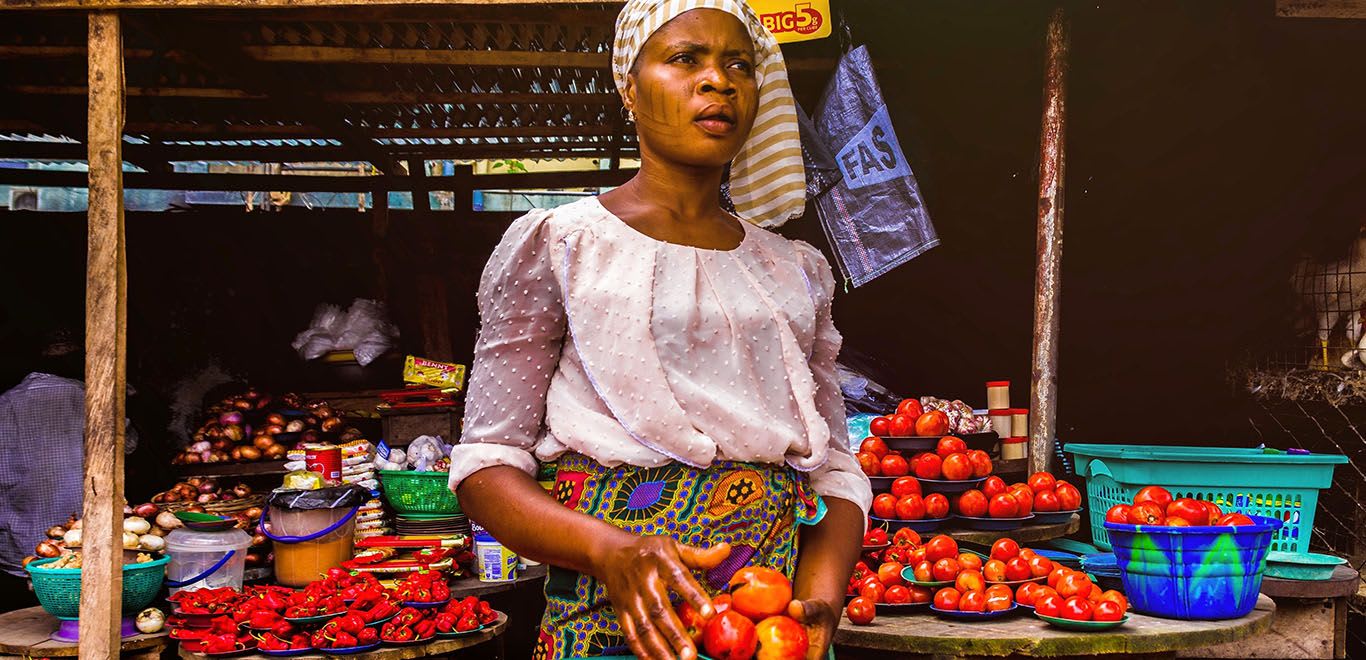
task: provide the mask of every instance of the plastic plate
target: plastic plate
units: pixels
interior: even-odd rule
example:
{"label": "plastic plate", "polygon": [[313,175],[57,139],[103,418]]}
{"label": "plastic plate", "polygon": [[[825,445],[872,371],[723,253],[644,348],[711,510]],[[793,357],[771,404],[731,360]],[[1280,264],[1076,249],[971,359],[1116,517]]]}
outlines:
{"label": "plastic plate", "polygon": [[334,618],[344,615],[347,611],[343,610],[335,613],[293,618],[287,617],[284,620],[295,626],[304,626],[324,623]]}
{"label": "plastic plate", "polygon": [[1002,585],[1009,586],[1013,588],[1017,588],[1026,583],[1046,583],[1047,579],[1047,575],[1044,576],[1034,577],[1022,580],[1010,581],[986,581],[987,586],[998,585]]}
{"label": "plastic plate", "polygon": [[886,445],[891,449],[901,451],[933,451],[935,448],[940,438],[939,436],[883,436],[882,438]]}
{"label": "plastic plate", "polygon": [[447,638],[454,637],[460,637],[474,634],[483,630],[487,627],[481,624],[479,628],[467,631],[457,631],[453,630],[449,632],[440,632],[436,633],[436,637],[443,637]]}
{"label": "plastic plate", "polygon": [[271,650],[263,649],[258,647],[255,652],[265,655],[275,657],[292,657],[316,652],[312,648],[281,650]]}
{"label": "plastic plate", "polygon": [[1037,524],[1060,524],[1068,522],[1073,514],[1081,513],[1082,509],[1079,509],[1067,511],[1045,512],[1034,511],[1033,514],[1035,518],[1033,522]]}
{"label": "plastic plate", "polygon": [[930,602],[922,603],[907,603],[901,604],[879,603],[875,604],[876,613],[880,615],[889,615],[908,614],[931,606]]}
{"label": "plastic plate", "polygon": [[873,545],[862,545],[862,552],[866,553],[871,552],[878,552],[886,549],[890,547],[892,543],[888,542],[883,544]]}
{"label": "plastic plate", "polygon": [[412,607],[416,609],[428,609],[442,607],[451,601],[449,599],[438,601],[429,601],[425,602],[421,601],[403,601],[402,605],[406,607]]}
{"label": "plastic plate", "polygon": [[1017,529],[1035,517],[1031,514],[1030,516],[1011,518],[1000,518],[972,517],[959,515],[954,516],[963,522],[964,526],[970,529],[989,531],[1007,531]]}
{"label": "plastic plate", "polygon": [[884,525],[893,533],[903,528],[908,528],[918,533],[928,533],[936,530],[944,523],[950,519],[950,517],[935,519],[909,520],[898,520],[878,518],[870,516],[871,520]]}
{"label": "plastic plate", "polygon": [[199,652],[203,656],[213,658],[225,658],[241,656],[256,652],[256,644],[254,641],[242,648],[231,651],[217,653]]}
{"label": "plastic plate", "polygon": [[436,635],[434,634],[425,638],[406,641],[399,641],[385,640],[381,639],[382,643],[388,646],[397,646],[401,647],[422,645],[423,644],[429,643],[436,639]]}
{"label": "plastic plate", "polygon": [[1098,631],[1111,629],[1122,625],[1128,621],[1130,617],[1126,614],[1119,621],[1081,621],[1043,615],[1035,612],[1035,616],[1052,625],[1065,629],[1081,631]]}
{"label": "plastic plate", "polygon": [[951,480],[919,479],[923,492],[927,494],[932,493],[960,493],[972,489],[977,488],[985,481],[987,477],[982,477],[963,480]]}
{"label": "plastic plate", "polygon": [[186,527],[192,530],[209,532],[222,531],[232,528],[237,523],[237,519],[210,514],[185,511],[177,511],[173,515],[183,522]]}
{"label": "plastic plate", "polygon": [[944,617],[967,621],[981,621],[997,619],[1007,616],[1013,613],[1018,609],[1019,605],[1012,602],[1011,607],[1003,610],[980,612],[970,612],[954,610],[946,610],[931,606],[931,609],[936,613]]}
{"label": "plastic plate", "polygon": [[384,624],[396,617],[397,613],[396,612],[386,617],[378,620],[376,620],[371,622],[367,624],[367,627],[375,628],[379,628]]}
{"label": "plastic plate", "polygon": [[317,651],[328,655],[352,655],[367,652],[379,648],[382,642],[376,642],[371,644],[359,646],[327,649],[317,649]]}
{"label": "plastic plate", "polygon": [[902,576],[903,580],[910,585],[925,588],[935,588],[954,585],[955,580],[941,581],[918,581],[914,579],[914,569],[910,566],[903,567]]}

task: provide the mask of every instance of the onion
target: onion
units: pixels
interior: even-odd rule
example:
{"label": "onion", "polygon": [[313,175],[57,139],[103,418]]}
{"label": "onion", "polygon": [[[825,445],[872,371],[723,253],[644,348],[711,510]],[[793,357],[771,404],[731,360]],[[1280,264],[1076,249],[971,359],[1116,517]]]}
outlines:
{"label": "onion", "polygon": [[51,539],[61,539],[67,531],[63,526],[53,526],[46,531],[46,536]]}
{"label": "onion", "polygon": [[224,502],[232,501],[238,498],[230,491],[226,491],[218,495],[219,499]]}
{"label": "onion", "polygon": [[138,516],[144,518],[152,518],[156,516],[159,510],[159,509],[156,505],[149,503],[143,503],[134,508],[134,513]]}
{"label": "onion", "polygon": [[238,399],[233,402],[233,407],[239,410],[244,411],[251,410],[253,406],[251,401],[244,399]]}
{"label": "onion", "polygon": [[156,516],[155,523],[160,529],[173,530],[183,526],[182,521],[169,511],[163,511]]}
{"label": "onion", "polygon": [[258,533],[253,535],[251,542],[251,547],[257,547],[264,546],[268,541],[267,537],[263,534]]}
{"label": "onion", "polygon": [[191,444],[188,450],[196,453],[208,450],[211,448],[211,443],[207,440],[202,440]]}
{"label": "onion", "polygon": [[122,515],[126,517],[133,515],[133,510],[131,506],[125,503],[123,509]]}
{"label": "onion", "polygon": [[322,421],[321,426],[322,431],[327,432],[331,432],[336,430],[343,426],[343,420],[337,417],[330,417]]}
{"label": "onion", "polygon": [[240,442],[244,437],[242,426],[232,425],[224,427],[224,436],[225,438],[234,442]]}
{"label": "onion", "polygon": [[232,488],[233,492],[239,497],[247,497],[253,493],[252,489],[246,484],[240,482]]}
{"label": "onion", "polygon": [[217,494],[209,492],[210,493],[202,493],[198,495],[195,501],[200,504],[205,504],[217,501],[219,498]]}
{"label": "onion", "polygon": [[207,450],[200,453],[199,455],[201,462],[208,463],[217,462],[213,452],[208,450]]}
{"label": "onion", "polygon": [[267,416],[267,424],[274,425],[284,426],[286,423],[284,416],[278,413],[272,413]]}
{"label": "onion", "polygon": [[198,493],[209,493],[216,492],[219,490],[217,482],[211,479],[206,479],[197,484]]}
{"label": "onion", "polygon": [[205,434],[207,439],[212,440],[222,439],[224,432],[222,427],[215,424],[207,428]]}
{"label": "onion", "polygon": [[166,618],[164,613],[160,610],[156,608],[147,608],[137,614],[135,621],[135,625],[139,631],[145,634],[153,634],[161,631],[165,624]]}
{"label": "onion", "polygon": [[123,532],[122,537],[122,548],[130,550],[139,548],[139,535],[129,532]]}
{"label": "onion", "polygon": [[163,537],[169,534],[169,530],[154,525],[148,533],[159,537]]}
{"label": "onion", "polygon": [[68,530],[79,529],[83,528],[83,521],[78,519],[70,521],[70,524],[65,525]]}
{"label": "onion", "polygon": [[263,451],[276,444],[274,439],[268,435],[258,435],[253,440],[253,444],[256,449]]}
{"label": "onion", "polygon": [[319,438],[318,431],[309,429],[303,432],[300,439],[300,443],[310,443],[317,442]]}
{"label": "onion", "polygon": [[52,558],[61,555],[61,550],[54,542],[45,540],[38,543],[35,549],[35,553],[38,557],[45,558]]}
{"label": "onion", "polygon": [[140,536],[138,540],[140,548],[153,552],[160,552],[164,550],[166,546],[165,540],[160,536],[148,533]]}
{"label": "onion", "polygon": [[[186,498],[191,497],[198,492],[197,488],[198,484],[180,483],[175,486],[177,491],[181,494],[182,498]],[[198,483],[202,483],[202,479],[201,481]]]}
{"label": "onion", "polygon": [[262,432],[268,435],[273,435],[284,432],[284,427],[281,425],[270,424],[263,428]]}
{"label": "onion", "polygon": [[246,530],[250,527],[252,521],[243,513],[239,512],[237,513],[231,514],[231,517],[236,519],[235,528]]}
{"label": "onion", "polygon": [[301,420],[296,419],[288,422],[285,426],[285,431],[291,433],[300,432],[305,429],[305,423]]}
{"label": "onion", "polygon": [[139,517],[131,517],[124,520],[122,527],[124,531],[139,535],[145,534],[151,529],[151,525],[146,519]]}
{"label": "onion", "polygon": [[253,387],[249,387],[243,395],[246,399],[251,400],[257,399],[261,396],[258,390]]}
{"label": "onion", "polygon": [[287,453],[287,449],[282,445],[274,444],[264,449],[264,457],[270,460],[276,460],[285,457]]}
{"label": "onion", "polygon": [[34,561],[40,558],[39,557],[31,555],[26,557],[22,560],[21,567],[26,569],[28,565]]}
{"label": "onion", "polygon": [[245,555],[245,563],[249,565],[256,566],[262,564],[263,558],[261,554],[257,553],[250,553],[250,552]]}
{"label": "onion", "polygon": [[76,547],[80,546],[82,538],[82,531],[79,529],[69,529],[62,539],[63,543],[70,547]]}
{"label": "onion", "polygon": [[198,513],[206,513],[206,509],[202,505],[198,504],[192,504],[186,508],[186,511]]}
{"label": "onion", "polygon": [[242,447],[234,447],[230,453],[231,458],[235,461],[239,461],[243,458],[241,453]]}
{"label": "onion", "polygon": [[243,417],[241,413],[237,411],[229,411],[221,414],[218,419],[218,423],[223,426],[238,425],[242,423]]}
{"label": "onion", "polygon": [[216,451],[227,451],[233,446],[233,442],[225,437],[217,439],[211,442],[211,450]]}

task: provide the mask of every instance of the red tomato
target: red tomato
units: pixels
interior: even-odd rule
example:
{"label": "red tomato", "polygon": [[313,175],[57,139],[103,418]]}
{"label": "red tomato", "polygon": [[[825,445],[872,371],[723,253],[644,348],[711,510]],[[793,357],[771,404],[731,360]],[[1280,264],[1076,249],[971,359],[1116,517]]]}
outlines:
{"label": "red tomato", "polygon": [[1034,501],[1034,496],[1031,491],[1020,489],[1014,489],[1012,493],[1018,505],[1017,516],[1023,517],[1031,515]]}
{"label": "red tomato", "polygon": [[1076,487],[1067,482],[1058,482],[1055,491],[1059,499],[1060,506],[1060,510],[1067,511],[1074,511],[1081,508],[1081,493]]}
{"label": "red tomato", "polygon": [[949,513],[949,502],[946,496],[940,493],[933,493],[924,497],[927,518],[934,519],[939,519],[946,518]]}
{"label": "red tomato", "polygon": [[1121,611],[1127,611],[1129,606],[1127,598],[1124,594],[1119,591],[1111,589],[1100,594],[1099,601],[1104,602],[1108,601],[1116,603],[1121,609]]}
{"label": "red tomato", "polygon": [[874,497],[871,508],[873,516],[884,519],[895,519],[897,498],[889,493],[882,493]]}
{"label": "red tomato", "polygon": [[1045,583],[1050,587],[1056,589],[1058,582],[1060,582],[1062,577],[1072,570],[1063,566],[1055,566],[1054,570],[1050,572]]}
{"label": "red tomato", "polygon": [[1173,500],[1171,493],[1165,488],[1158,486],[1148,486],[1139,490],[1134,499],[1133,503],[1136,505],[1145,502],[1152,502],[1158,505],[1161,510],[1165,511],[1166,508]]}
{"label": "red tomato", "polygon": [[885,528],[873,527],[864,535],[863,546],[870,546],[883,545],[888,543],[888,539]]}
{"label": "red tomato", "polygon": [[729,593],[722,593],[712,598],[712,604],[717,614],[719,614],[730,609],[732,604],[732,599]]}
{"label": "red tomato", "polygon": [[1021,548],[1019,555],[1024,560],[1028,561],[1037,556],[1037,553],[1033,550],[1029,548]]}
{"label": "red tomato", "polygon": [[990,559],[983,565],[983,573],[986,580],[992,582],[1002,582],[1006,580],[1005,575],[1005,561],[996,559]]}
{"label": "red tomato", "polygon": [[934,594],[933,601],[933,606],[939,609],[946,610],[957,610],[961,599],[961,593],[952,587],[944,587]]}
{"label": "red tomato", "polygon": [[981,573],[977,571],[963,570],[956,577],[954,586],[962,593],[966,593],[974,591],[984,591],[986,587],[985,581]]}
{"label": "red tomato", "polygon": [[1005,561],[1005,570],[1004,574],[1007,581],[1018,581],[1028,579],[1033,576],[1028,562],[1018,556]]}
{"label": "red tomato", "polygon": [[993,559],[997,559],[1003,561],[1007,561],[1020,555],[1021,548],[1017,542],[1011,538],[1005,537],[997,540],[992,544],[989,555]]}
{"label": "red tomato", "polygon": [[1093,615],[1093,607],[1091,603],[1084,598],[1078,597],[1070,597],[1065,600],[1060,608],[1059,615],[1062,618],[1071,620],[1086,621],[1091,620]]}
{"label": "red tomato", "polygon": [[917,418],[911,415],[898,413],[892,416],[889,425],[889,434],[893,437],[904,437],[914,435]]}
{"label": "red tomato", "polygon": [[1055,478],[1049,472],[1036,472],[1028,478],[1027,483],[1035,494],[1046,491],[1052,491],[1057,484]]}
{"label": "red tomato", "polygon": [[1045,556],[1036,555],[1026,560],[1032,577],[1045,577],[1050,573],[1054,567],[1053,562]]}
{"label": "red tomato", "polygon": [[869,476],[880,476],[880,460],[876,455],[866,452],[857,452],[856,457],[862,471]]}
{"label": "red tomato", "polygon": [[1008,589],[1005,593],[988,594],[985,603],[985,611],[999,611],[1009,609],[1013,603],[1013,598]]}
{"label": "red tomato", "polygon": [[929,582],[934,581],[933,572],[933,565],[929,560],[921,561],[914,565],[913,572],[916,582]]}
{"label": "red tomato", "polygon": [[790,581],[783,573],[767,567],[759,566],[751,566],[742,568],[734,574],[729,582],[729,590],[732,600],[732,608],[742,614],[754,620],[759,620],[785,612],[792,598],[792,586]]}
{"label": "red tomato", "polygon": [[874,576],[869,578],[862,583],[858,590],[859,596],[866,598],[875,603],[880,603],[884,602],[886,587]]}
{"label": "red tomato", "polygon": [[901,520],[921,520],[925,518],[926,512],[926,507],[923,498],[918,494],[913,493],[898,499],[895,508],[896,517]]}
{"label": "red tomato", "polygon": [[954,580],[961,571],[961,567],[955,558],[944,558],[936,561],[933,566],[932,570],[932,574],[935,580],[940,581]]}
{"label": "red tomato", "polygon": [[993,518],[1010,518],[1017,517],[1019,506],[1018,502],[1014,496],[1006,494],[998,494],[990,499],[988,506],[988,515]]}
{"label": "red tomato", "polygon": [[974,612],[985,612],[986,597],[984,592],[976,591],[963,593],[958,604],[959,611]]}
{"label": "red tomato", "polygon": [[966,459],[967,445],[963,440],[955,436],[944,436],[938,442],[936,446],[936,454],[942,458],[946,458],[950,455],[956,453],[964,453]]}
{"label": "red tomato", "polygon": [[909,466],[905,458],[899,454],[889,454],[880,460],[880,471],[883,476],[896,477],[907,475],[909,472]]}
{"label": "red tomato", "polygon": [[914,565],[926,561],[926,548],[922,545],[912,549],[907,559],[904,563]]}
{"label": "red tomato", "polygon": [[1117,603],[1108,601],[1101,601],[1093,604],[1093,620],[1098,621],[1118,621],[1122,619],[1124,615],[1124,611]]}
{"label": "red tomato", "polygon": [[809,647],[809,641],[805,626],[785,615],[765,618],[756,625],[756,636],[758,647],[754,660],[801,660],[805,657]]}
{"label": "red tomato", "polygon": [[717,660],[747,660],[754,655],[757,644],[757,637],[754,622],[732,609],[713,617],[707,624],[703,637],[703,645],[708,656]]}
{"label": "red tomato", "polygon": [[1045,593],[1037,595],[1034,604],[1036,612],[1041,615],[1055,617],[1059,616],[1064,600],[1061,596],[1055,593]]}
{"label": "red tomato", "polygon": [[1061,510],[1060,501],[1055,491],[1047,490],[1048,491],[1037,492],[1034,496],[1034,510],[1041,512],[1055,512]]}
{"label": "red tomato", "polygon": [[1032,606],[1039,595],[1038,590],[1042,587],[1038,583],[1032,582],[1027,582],[1019,586],[1016,592],[1015,600],[1022,605]]}
{"label": "red tomato", "polygon": [[1165,510],[1169,525],[1174,518],[1183,519],[1191,525],[1196,526],[1204,526],[1210,524],[1209,509],[1200,501],[1189,498],[1181,498],[1173,501]]}
{"label": "red tomato", "polygon": [[877,575],[880,582],[885,586],[890,587],[904,584],[904,579],[902,575],[903,565],[897,562],[885,562],[878,567]]}
{"label": "red tomato", "polygon": [[890,435],[889,430],[890,418],[886,416],[874,417],[870,422],[869,432],[874,435],[884,437]]}
{"label": "red tomato", "polygon": [[869,436],[863,440],[858,451],[874,454],[880,460],[888,454],[890,450],[884,441],[880,437],[874,436]]}
{"label": "red tomato", "polygon": [[910,602],[910,593],[906,585],[901,584],[889,586],[884,595],[885,602],[889,604],[905,604]]}
{"label": "red tomato", "polygon": [[1129,512],[1129,523],[1136,525],[1163,525],[1165,522],[1165,514],[1164,509],[1154,502],[1150,501],[1144,501],[1133,506]]}
{"label": "red tomato", "polygon": [[969,459],[973,467],[973,476],[976,478],[986,477],[991,474],[993,467],[992,461],[986,451],[978,450],[972,450],[968,452]]}
{"label": "red tomato", "polygon": [[1248,516],[1242,513],[1235,512],[1226,514],[1218,519],[1215,524],[1221,526],[1229,526],[1227,525],[1238,526],[1252,525],[1256,523]]}
{"label": "red tomato", "polygon": [[941,534],[930,539],[926,546],[926,560],[932,562],[936,562],[941,559],[956,557],[959,553],[959,548],[954,538]]}
{"label": "red tomato", "polygon": [[913,604],[930,603],[933,597],[933,593],[929,588],[913,586],[907,586],[910,593],[910,598],[909,602]]}
{"label": "red tomato", "polygon": [[957,510],[961,515],[973,517],[985,517],[988,507],[988,499],[982,492],[974,489],[970,489],[960,494],[957,500]]}
{"label": "red tomato", "polygon": [[895,479],[892,483],[890,491],[896,497],[901,498],[910,494],[922,495],[922,490],[919,481],[915,477],[907,476],[902,476]]}
{"label": "red tomato", "polygon": [[675,612],[683,626],[685,631],[694,644],[701,644],[706,623],[698,610],[690,605],[687,601],[681,601],[675,608]]}
{"label": "red tomato", "polygon": [[853,624],[858,625],[866,625],[871,623],[875,617],[875,602],[863,597],[856,597],[849,602],[846,608],[846,615]]}
{"label": "red tomato", "polygon": [[1212,502],[1204,501],[1204,505],[1210,510],[1210,520],[1216,521],[1224,515],[1219,506]]}
{"label": "red tomato", "polygon": [[901,401],[897,408],[896,413],[901,414],[905,414],[918,418],[923,412],[923,408],[918,399],[908,398]]}
{"label": "red tomato", "polygon": [[1087,575],[1080,571],[1070,571],[1062,576],[1055,587],[1058,593],[1065,598],[1078,597],[1085,599],[1089,596],[1094,586]]}
{"label": "red tomato", "polygon": [[959,481],[966,480],[971,478],[973,469],[970,461],[965,453],[951,453],[942,459],[942,473],[945,479],[950,480]]}
{"label": "red tomato", "polygon": [[934,410],[923,413],[914,423],[914,434],[921,437],[934,436],[943,436],[949,431],[949,420],[945,412]]}
{"label": "red tomato", "polygon": [[1122,524],[1129,524],[1129,517],[1131,506],[1123,504],[1116,504],[1108,509],[1105,515],[1105,521]]}
{"label": "red tomato", "polygon": [[938,455],[926,453],[918,456],[915,466],[915,473],[917,477],[925,479],[941,479],[943,475],[942,472],[942,460]]}
{"label": "red tomato", "polygon": [[979,555],[968,552],[958,554],[957,560],[964,571],[981,571],[983,565],[983,561]]}
{"label": "red tomato", "polygon": [[990,476],[983,482],[981,491],[989,498],[999,494],[1007,492],[1008,488],[1004,480],[997,476]]}
{"label": "red tomato", "polygon": [[895,533],[892,538],[892,542],[896,545],[900,546],[904,545],[911,546],[917,546],[921,544],[921,539],[919,535],[915,530],[908,528],[902,528]]}

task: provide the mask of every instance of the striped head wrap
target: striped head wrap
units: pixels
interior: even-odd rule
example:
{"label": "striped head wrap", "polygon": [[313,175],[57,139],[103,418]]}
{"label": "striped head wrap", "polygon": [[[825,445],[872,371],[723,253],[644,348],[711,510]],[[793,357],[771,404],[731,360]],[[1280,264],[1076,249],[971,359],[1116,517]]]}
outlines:
{"label": "striped head wrap", "polygon": [[739,217],[759,226],[775,227],[802,215],[805,205],[805,179],[797,115],[784,61],[777,42],[745,0],[628,0],[617,18],[612,61],[613,77],[619,92],[624,92],[628,74],[644,44],[655,31],[679,14],[695,9],[716,9],[735,15],[747,28],[755,49],[758,108],[750,135],[731,164],[729,183],[731,199]]}

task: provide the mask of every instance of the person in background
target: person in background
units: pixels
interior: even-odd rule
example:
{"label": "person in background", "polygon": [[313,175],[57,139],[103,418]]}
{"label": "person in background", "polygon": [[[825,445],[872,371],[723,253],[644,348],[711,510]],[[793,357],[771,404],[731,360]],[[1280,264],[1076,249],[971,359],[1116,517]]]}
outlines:
{"label": "person in background", "polygon": [[[64,524],[72,514],[81,514],[83,498],[84,398],[84,355],[79,338],[66,330],[51,333],[44,342],[36,367],[18,384],[0,396],[0,612],[36,605],[23,565],[24,558],[33,554],[51,526]],[[130,427],[126,433],[125,452],[130,454],[137,446],[137,433]]]}

